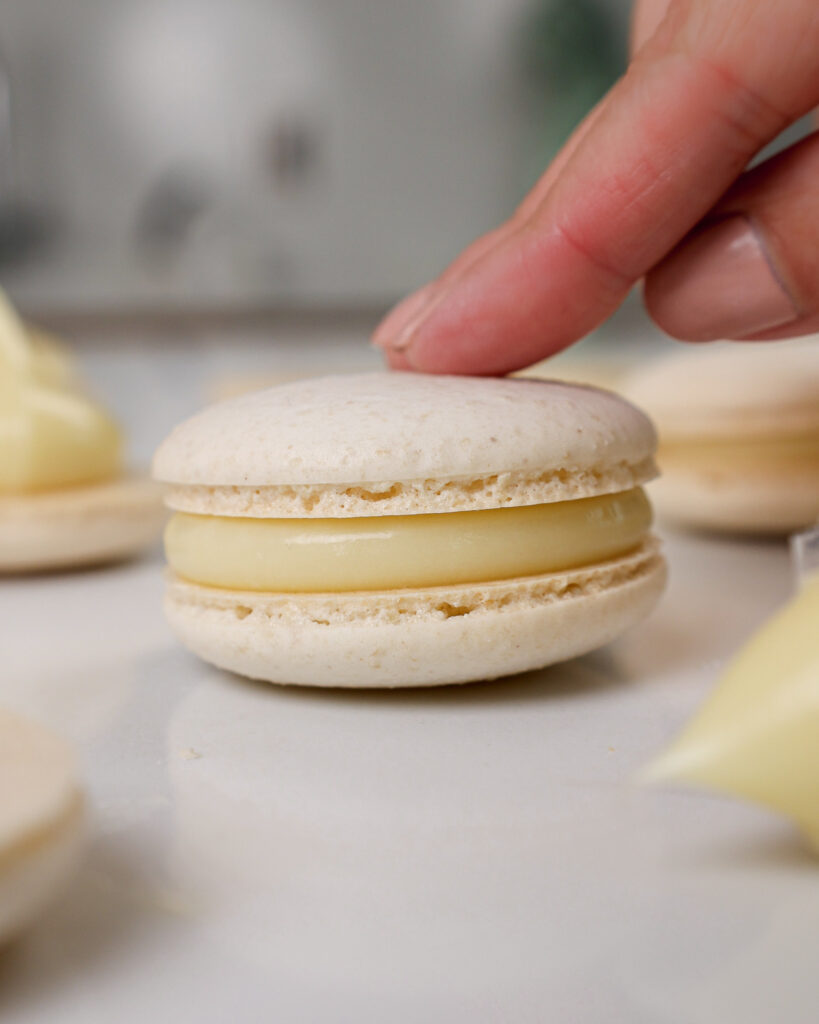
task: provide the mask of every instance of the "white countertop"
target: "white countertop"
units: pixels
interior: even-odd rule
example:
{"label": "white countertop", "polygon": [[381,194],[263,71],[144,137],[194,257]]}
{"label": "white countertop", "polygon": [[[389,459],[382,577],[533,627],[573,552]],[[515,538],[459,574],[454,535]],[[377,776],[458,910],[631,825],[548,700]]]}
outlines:
{"label": "white countertop", "polygon": [[372,694],[284,689],[242,681],[200,663],[177,646],[160,616],[160,561],[77,574],[9,580],[0,584],[4,652],[0,700],[54,726],[75,741],[94,808],[94,841],[72,889],[29,934],[0,957],[0,1016],[5,1024],[268,1021],[343,1022],[487,1021],[655,1024],[814,1022],[819,991],[815,955],[819,920],[818,871],[787,824],[757,809],[706,796],[643,790],[630,781],[635,771],[673,735],[706,694],[722,661],[790,591],[790,571],[784,545],[670,537],[672,580],[667,598],[647,623],[596,654],[539,673],[461,688]]}
{"label": "white countertop", "polygon": [[[444,1022],[539,1024],[815,1024],[819,993],[815,946],[819,927],[819,871],[788,824],[756,808],[702,795],[642,789],[631,781],[636,771],[675,734],[712,686],[722,662],[792,590],[785,545],[668,536],[672,580],[665,600],[647,623],[598,653],[542,672],[465,688],[372,694],[284,689],[242,681],[199,662],[178,646],[161,618],[161,558],[95,572],[0,580],[0,700],[66,733],[78,748],[93,807],[93,839],[85,865],[65,896],[28,935],[0,955],[0,1018],[4,1024],[142,1024],[146,1021],[341,1024]],[[377,356],[355,338],[220,338],[86,347],[86,368],[128,425],[137,457],[144,459],[174,422],[202,403],[226,374],[347,370],[379,365]]]}

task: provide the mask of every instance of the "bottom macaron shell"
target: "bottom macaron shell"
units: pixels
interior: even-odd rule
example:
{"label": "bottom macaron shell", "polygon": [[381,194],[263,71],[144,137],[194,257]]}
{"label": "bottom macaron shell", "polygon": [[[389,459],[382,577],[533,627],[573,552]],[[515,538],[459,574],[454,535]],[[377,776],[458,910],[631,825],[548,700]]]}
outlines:
{"label": "bottom macaron shell", "polygon": [[0,572],[29,572],[100,564],[134,556],[157,542],[167,515],[161,503],[161,488],[147,478],[128,477],[111,482],[31,495],[0,498]]}
{"label": "bottom macaron shell", "polygon": [[65,819],[30,844],[26,844],[19,852],[9,851],[0,857],[0,946],[15,936],[35,919],[64,886],[76,869],[85,846],[87,820],[80,800],[67,815]]}
{"label": "bottom macaron shell", "polygon": [[649,493],[658,518],[672,524],[691,528],[726,532],[779,535],[811,526],[819,520],[819,475],[807,471],[803,474],[733,475],[729,472],[717,476],[677,467],[665,466],[661,477],[649,485]]}
{"label": "bottom macaron shell", "polygon": [[495,678],[535,669],[580,655],[608,642],[645,617],[658,600],[666,580],[666,566],[655,539],[650,539],[631,555],[572,571],[496,582],[414,590],[337,594],[272,594],[218,590],[171,578],[164,603],[168,620],[181,641],[204,660],[247,677],[276,683],[333,687],[389,688],[443,685]]}

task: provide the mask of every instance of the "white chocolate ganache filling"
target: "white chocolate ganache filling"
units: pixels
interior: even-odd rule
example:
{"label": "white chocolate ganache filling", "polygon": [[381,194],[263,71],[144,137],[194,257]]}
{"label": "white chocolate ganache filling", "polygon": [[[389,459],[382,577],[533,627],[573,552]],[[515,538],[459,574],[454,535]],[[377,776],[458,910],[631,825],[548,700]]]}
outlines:
{"label": "white chocolate ganache filling", "polygon": [[120,473],[122,440],[119,429],[107,413],[78,392],[73,383],[69,362],[56,344],[27,330],[0,291],[0,495],[17,495],[106,481]]}
{"label": "white chocolate ganache filling", "polygon": [[167,526],[165,541],[167,560],[177,577],[202,585],[236,590],[307,593],[383,590],[511,579],[581,567],[623,555],[637,548],[645,539],[651,523],[651,508],[640,487],[620,493],[523,507],[435,514],[318,519],[258,519],[177,513]]}
{"label": "white chocolate ganache filling", "polygon": [[649,780],[689,783],[755,801],[792,818],[801,826],[819,853],[819,633],[819,574],[809,578],[798,595],[754,636],[728,666],[708,700],[677,741],[646,773]]}

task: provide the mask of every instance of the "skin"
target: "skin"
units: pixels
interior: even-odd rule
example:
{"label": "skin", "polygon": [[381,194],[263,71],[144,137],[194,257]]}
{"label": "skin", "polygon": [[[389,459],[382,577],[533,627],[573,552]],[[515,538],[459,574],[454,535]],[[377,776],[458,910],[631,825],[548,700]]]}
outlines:
{"label": "skin", "polygon": [[732,214],[744,218],[794,312],[791,321],[775,330],[735,336],[752,339],[790,337],[819,330],[819,132],[748,172],[750,160],[789,125],[819,106],[819,3],[808,0],[641,0],[634,11],[631,62],[627,72],[582,124],[509,221],[471,245],[432,283],[402,302],[384,320],[373,337],[393,368],[442,373],[500,374],[516,370],[562,350],[607,319],[640,279],[649,313],[671,335],[689,341],[722,336],[709,329],[706,292],[695,317],[675,298],[681,261],[697,259],[691,240]]}

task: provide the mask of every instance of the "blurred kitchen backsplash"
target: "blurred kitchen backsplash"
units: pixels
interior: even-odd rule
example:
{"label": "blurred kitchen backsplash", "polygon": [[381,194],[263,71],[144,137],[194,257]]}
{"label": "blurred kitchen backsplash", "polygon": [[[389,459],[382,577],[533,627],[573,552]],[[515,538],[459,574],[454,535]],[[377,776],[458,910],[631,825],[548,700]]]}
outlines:
{"label": "blurred kitchen backsplash", "polygon": [[627,4],[616,0],[61,0],[3,0],[0,10],[0,279],[27,308],[81,310],[358,306],[383,304],[434,273],[474,236],[507,215],[573,124],[606,88],[623,62]]}

